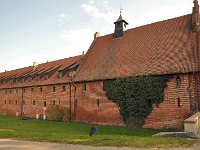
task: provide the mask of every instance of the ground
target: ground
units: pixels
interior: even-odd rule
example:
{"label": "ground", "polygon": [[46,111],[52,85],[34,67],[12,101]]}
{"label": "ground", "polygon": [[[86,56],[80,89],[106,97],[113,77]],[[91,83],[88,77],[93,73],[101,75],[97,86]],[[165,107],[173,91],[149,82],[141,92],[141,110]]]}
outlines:
{"label": "ground", "polygon": [[[6,139],[0,139],[0,150],[37,150],[146,150],[143,148],[125,148],[107,147],[96,147],[79,145],[63,144],[52,143],[40,142],[21,141]],[[164,149],[160,148],[159,150],[200,150],[200,139],[195,145],[189,148],[172,148]],[[159,148],[153,148],[149,150],[156,150]]]}

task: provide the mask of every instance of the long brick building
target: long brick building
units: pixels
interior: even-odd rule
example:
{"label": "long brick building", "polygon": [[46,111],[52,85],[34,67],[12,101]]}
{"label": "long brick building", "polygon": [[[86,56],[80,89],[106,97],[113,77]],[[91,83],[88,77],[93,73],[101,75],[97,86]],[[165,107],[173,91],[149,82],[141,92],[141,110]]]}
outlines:
{"label": "long brick building", "polygon": [[183,120],[196,112],[200,109],[200,84],[199,44],[200,40],[199,33],[199,29],[200,22],[198,1],[194,0],[194,6],[191,14],[146,25],[127,30],[126,27],[129,24],[123,19],[121,15],[115,23],[115,29],[113,34],[102,36],[97,32],[94,36],[94,40],[90,46],[88,52],[84,55],[64,59],[60,60],[32,66],[11,71],[0,73],[0,113],[5,114],[20,114],[27,117],[34,117],[38,114],[42,114],[48,117],[48,110],[54,105],[59,105],[70,110],[71,119],[79,122],[83,122],[112,125],[124,125],[122,118],[120,115],[118,105],[107,99],[103,87],[103,81],[123,77],[130,77],[154,75],[172,75],[173,77],[168,82],[164,94],[164,101],[157,106],[153,106],[153,111],[145,120],[144,128],[165,128],[170,127],[177,128],[181,128],[183,124]]}

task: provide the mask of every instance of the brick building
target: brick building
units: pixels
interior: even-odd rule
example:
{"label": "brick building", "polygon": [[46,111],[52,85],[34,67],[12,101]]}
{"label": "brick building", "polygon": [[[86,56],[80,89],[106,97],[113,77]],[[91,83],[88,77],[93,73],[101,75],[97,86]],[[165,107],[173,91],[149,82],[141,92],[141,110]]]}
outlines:
{"label": "brick building", "polygon": [[173,75],[173,78],[169,80],[165,89],[164,100],[159,106],[153,106],[153,110],[149,116],[145,119],[144,127],[149,128],[167,128],[165,127],[182,128],[183,120],[196,112],[200,110],[200,87],[199,44],[200,40],[199,33],[199,8],[198,1],[194,0],[194,5],[192,14],[158,22],[127,30],[126,27],[129,24],[123,19],[121,15],[115,23],[115,30],[113,34],[102,36],[97,32],[94,36],[94,40],[85,56],[79,56],[32,66],[7,72],[0,73],[0,113],[9,114],[16,114],[16,112],[28,117],[34,117],[38,114],[48,115],[48,109],[53,105],[59,105],[66,108],[70,108],[71,115],[71,119],[76,121],[112,125],[124,125],[120,115],[118,106],[107,98],[103,89],[103,81],[123,77],[129,77],[155,75]]}

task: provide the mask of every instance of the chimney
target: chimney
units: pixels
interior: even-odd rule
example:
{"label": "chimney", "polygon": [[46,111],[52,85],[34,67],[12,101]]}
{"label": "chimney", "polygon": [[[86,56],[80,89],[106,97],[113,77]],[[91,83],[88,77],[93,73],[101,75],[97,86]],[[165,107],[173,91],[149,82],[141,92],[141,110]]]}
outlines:
{"label": "chimney", "polygon": [[99,32],[95,32],[94,36],[94,40],[95,40],[100,37],[100,33]]}
{"label": "chimney", "polygon": [[33,70],[34,70],[38,67],[38,63],[37,62],[33,62]]}
{"label": "chimney", "polygon": [[194,2],[194,5],[192,15],[192,29],[194,32],[198,32],[199,30],[200,22],[199,7],[198,0],[194,0],[193,4]]}

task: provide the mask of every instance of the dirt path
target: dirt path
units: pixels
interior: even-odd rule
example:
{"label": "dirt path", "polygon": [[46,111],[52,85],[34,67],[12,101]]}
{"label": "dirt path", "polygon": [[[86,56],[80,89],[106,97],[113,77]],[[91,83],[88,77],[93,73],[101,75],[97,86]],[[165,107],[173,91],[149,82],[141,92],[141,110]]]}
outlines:
{"label": "dirt path", "polygon": [[[147,149],[131,148],[125,148],[107,147],[97,147],[78,145],[63,144],[49,143],[39,142],[21,141],[4,139],[0,139],[0,150],[145,150]],[[171,149],[173,148],[168,149],[158,149],[160,150],[200,150],[200,143],[197,144],[190,148],[177,148]],[[149,150],[159,150],[154,148],[152,149]]]}

